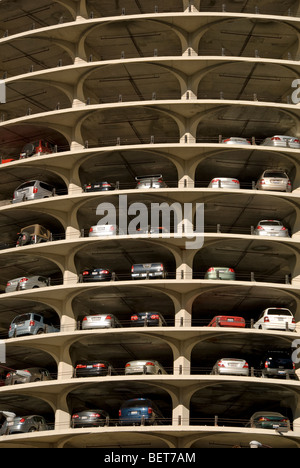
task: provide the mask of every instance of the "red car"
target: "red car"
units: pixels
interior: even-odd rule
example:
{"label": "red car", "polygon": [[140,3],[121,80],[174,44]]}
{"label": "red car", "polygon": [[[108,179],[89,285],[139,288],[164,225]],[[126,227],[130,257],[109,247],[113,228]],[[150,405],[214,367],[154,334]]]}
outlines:
{"label": "red car", "polygon": [[1,164],[5,164],[11,162],[16,160],[14,159],[3,159],[1,156]]}
{"label": "red car", "polygon": [[220,316],[215,316],[211,321],[208,326],[211,327],[230,327],[245,328],[245,319],[241,317],[233,316],[228,316],[218,315]]}

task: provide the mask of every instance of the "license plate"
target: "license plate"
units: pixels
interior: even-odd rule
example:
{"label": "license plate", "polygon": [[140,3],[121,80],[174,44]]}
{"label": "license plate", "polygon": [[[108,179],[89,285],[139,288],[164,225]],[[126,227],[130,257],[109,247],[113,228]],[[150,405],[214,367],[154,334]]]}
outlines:
{"label": "license plate", "polygon": [[79,419],[84,420],[88,419],[88,417],[87,416],[83,416]]}
{"label": "license plate", "polygon": [[133,415],[138,414],[138,411],[131,411],[130,414]]}
{"label": "license plate", "polygon": [[233,322],[235,320],[233,319],[227,319],[228,322]]}
{"label": "license plate", "polygon": [[97,275],[99,273],[97,272],[92,272],[92,275]]}
{"label": "license plate", "polygon": [[16,325],[19,326],[17,327],[23,326],[25,322],[23,322]]}
{"label": "license plate", "polygon": [[99,185],[94,185],[94,188],[99,188],[101,186]]}

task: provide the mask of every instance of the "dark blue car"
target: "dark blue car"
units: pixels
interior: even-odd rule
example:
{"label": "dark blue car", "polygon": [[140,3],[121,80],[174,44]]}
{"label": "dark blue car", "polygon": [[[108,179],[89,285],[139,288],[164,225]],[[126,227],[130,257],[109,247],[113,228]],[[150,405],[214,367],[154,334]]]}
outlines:
{"label": "dark blue car", "polygon": [[141,424],[150,425],[154,425],[162,423],[163,417],[161,413],[155,404],[150,399],[144,398],[134,398],[126,401],[121,407],[119,411],[119,421],[120,425],[143,425]]}

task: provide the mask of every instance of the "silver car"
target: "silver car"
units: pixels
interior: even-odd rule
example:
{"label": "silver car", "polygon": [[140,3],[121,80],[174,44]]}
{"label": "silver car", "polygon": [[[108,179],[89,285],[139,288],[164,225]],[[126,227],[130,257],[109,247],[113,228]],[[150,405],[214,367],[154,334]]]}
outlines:
{"label": "silver car", "polygon": [[40,199],[52,197],[54,194],[54,187],[47,183],[37,180],[33,180],[24,183],[17,188],[14,193],[12,203],[19,203],[23,201]]}
{"label": "silver car", "polygon": [[290,237],[288,229],[283,225],[281,221],[275,220],[261,220],[257,225],[253,233],[255,235],[259,236],[280,237]]}
{"label": "silver car", "polygon": [[158,361],[154,360],[134,360],[136,361],[131,361],[126,364],[125,367],[125,375],[131,375],[146,374],[157,375],[167,374],[167,373],[163,367]]}
{"label": "silver car", "polygon": [[252,145],[250,144],[252,143],[245,138],[235,137],[232,137],[224,139],[222,141],[223,144],[236,145]]}
{"label": "silver car", "polygon": [[46,431],[50,429],[46,421],[42,416],[36,415],[29,415],[31,416],[16,417],[13,422],[8,422],[10,423],[5,422],[1,430],[2,433],[14,434],[21,433],[25,433],[41,431]]}
{"label": "silver car", "polygon": [[167,186],[163,179],[162,175],[150,175],[146,176],[142,176],[136,177],[137,185],[136,189],[148,189],[152,188],[155,189],[166,188]]}
{"label": "silver car", "polygon": [[48,370],[43,368],[30,368],[22,370],[14,370],[9,372],[6,376],[5,385],[9,385],[22,384],[26,383],[44,381],[53,380]]}
{"label": "silver car", "polygon": [[94,315],[88,315],[83,318],[82,323],[82,330],[97,329],[114,328],[118,328],[122,326],[118,319],[112,314],[96,314]]}
{"label": "silver car", "polygon": [[18,291],[33,289],[37,288],[41,288],[49,286],[49,279],[45,277],[41,276],[32,276],[30,277],[21,277],[13,279],[7,282],[7,285],[5,291],[7,293]]}
{"label": "silver car", "polygon": [[262,146],[268,146],[283,147],[287,147],[291,148],[298,149],[300,148],[300,141],[298,138],[290,136],[280,135],[274,135],[276,136],[266,138],[262,143]]}
{"label": "silver car", "polygon": [[249,374],[249,366],[247,362],[243,359],[229,358],[223,358],[218,360],[213,367],[211,374],[214,375],[227,375],[248,376]]}
{"label": "silver car", "polygon": [[263,173],[258,180],[255,186],[255,189],[259,190],[272,191],[276,191],[291,192],[292,188],[291,182],[286,172],[278,169],[266,169]]}
{"label": "silver car", "polygon": [[210,267],[205,274],[205,279],[214,280],[234,280],[236,279],[235,272],[233,268],[223,267]]}
{"label": "silver car", "polygon": [[217,178],[212,179],[208,186],[208,188],[221,188],[233,190],[236,189],[240,189],[240,183],[238,179],[232,178],[219,177]]}

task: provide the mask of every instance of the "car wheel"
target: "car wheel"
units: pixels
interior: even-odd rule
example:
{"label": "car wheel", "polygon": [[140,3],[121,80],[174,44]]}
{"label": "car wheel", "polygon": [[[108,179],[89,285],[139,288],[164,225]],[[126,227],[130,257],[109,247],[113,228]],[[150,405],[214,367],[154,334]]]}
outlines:
{"label": "car wheel", "polygon": [[19,245],[23,246],[28,244],[30,241],[30,234],[26,232],[23,232],[21,236],[20,237],[19,241]]}
{"label": "car wheel", "polygon": [[36,432],[37,432],[38,429],[35,427],[31,427],[28,431],[29,433]]}

